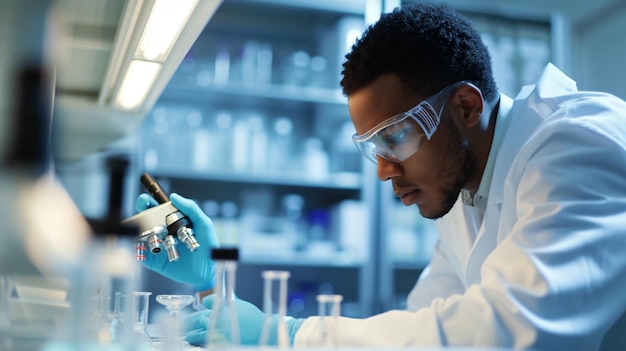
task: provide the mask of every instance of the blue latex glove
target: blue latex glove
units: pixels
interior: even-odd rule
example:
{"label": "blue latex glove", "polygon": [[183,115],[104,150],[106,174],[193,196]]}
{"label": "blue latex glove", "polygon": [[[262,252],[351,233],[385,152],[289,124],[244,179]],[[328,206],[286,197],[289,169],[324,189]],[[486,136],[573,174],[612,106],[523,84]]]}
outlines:
{"label": "blue latex glove", "polygon": [[[196,202],[190,199],[185,198],[173,192],[169,197],[174,206],[190,219],[192,224],[196,239],[200,246],[196,251],[190,252],[184,244],[179,243],[177,247],[180,258],[174,262],[169,262],[167,254],[163,252],[158,254],[146,253],[146,260],[142,261],[145,267],[175,281],[192,285],[198,291],[208,290],[213,287],[214,262],[210,260],[212,247],[219,247],[219,245],[211,219],[204,214]],[[144,193],[139,195],[136,201],[136,210],[142,211],[158,204],[150,195]]]}
{"label": "blue latex glove", "polygon": [[[261,335],[265,318],[265,313],[249,302],[236,298],[235,303],[240,331],[241,345],[257,345],[260,343]],[[183,322],[183,329],[186,333],[185,340],[192,345],[204,345],[206,341],[206,336],[208,324],[215,295],[209,295],[203,299],[203,304],[208,310],[199,311],[191,314],[186,317]],[[287,317],[286,322],[291,345],[293,345],[296,333],[305,319],[298,319]],[[273,346],[277,345],[277,337],[278,315],[274,315],[272,321],[271,329],[269,335],[268,346]],[[220,329],[219,324],[215,328]]]}

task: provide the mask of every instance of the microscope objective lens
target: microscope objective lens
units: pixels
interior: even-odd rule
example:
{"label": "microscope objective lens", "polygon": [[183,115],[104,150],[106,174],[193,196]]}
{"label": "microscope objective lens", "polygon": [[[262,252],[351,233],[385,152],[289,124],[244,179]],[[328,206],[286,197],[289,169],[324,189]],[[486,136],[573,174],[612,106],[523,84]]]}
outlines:
{"label": "microscope objective lens", "polygon": [[143,241],[139,241],[137,242],[136,243],[136,259],[139,261],[145,261],[146,257],[145,255],[146,247]]}

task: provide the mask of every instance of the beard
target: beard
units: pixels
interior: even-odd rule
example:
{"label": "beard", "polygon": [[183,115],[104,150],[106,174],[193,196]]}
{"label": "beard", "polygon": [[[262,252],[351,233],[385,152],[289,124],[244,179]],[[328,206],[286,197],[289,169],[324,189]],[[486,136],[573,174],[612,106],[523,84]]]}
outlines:
{"label": "beard", "polygon": [[456,202],[463,187],[475,168],[475,161],[470,157],[468,141],[462,137],[462,136],[450,120],[446,118],[443,123],[452,138],[444,157],[445,162],[441,170],[439,177],[441,180],[441,187],[439,191],[440,204],[438,208],[431,213],[422,214],[423,218],[434,219],[441,218],[450,211]]}

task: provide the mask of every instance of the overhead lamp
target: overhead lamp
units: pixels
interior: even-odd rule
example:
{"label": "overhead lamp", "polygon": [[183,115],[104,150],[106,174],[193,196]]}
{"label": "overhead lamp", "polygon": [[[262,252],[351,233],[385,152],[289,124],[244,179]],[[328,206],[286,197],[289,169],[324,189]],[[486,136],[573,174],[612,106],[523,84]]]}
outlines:
{"label": "overhead lamp", "polygon": [[194,9],[195,9],[199,0],[179,0],[175,1],[169,0],[156,0],[152,8],[134,56],[143,56],[144,59],[153,61],[160,60],[165,60],[168,54]]}
{"label": "overhead lamp", "polygon": [[130,110],[139,106],[145,99],[149,91],[160,71],[162,67],[160,63],[140,60],[132,60],[129,65],[128,69],[123,79],[117,96],[116,103],[119,107]]}
{"label": "overhead lamp", "polygon": [[129,52],[133,53],[123,77],[118,91],[113,102],[117,107],[127,110],[136,110],[142,105],[153,85],[164,63],[190,17],[198,4],[198,0],[154,0],[137,45],[135,49]]}

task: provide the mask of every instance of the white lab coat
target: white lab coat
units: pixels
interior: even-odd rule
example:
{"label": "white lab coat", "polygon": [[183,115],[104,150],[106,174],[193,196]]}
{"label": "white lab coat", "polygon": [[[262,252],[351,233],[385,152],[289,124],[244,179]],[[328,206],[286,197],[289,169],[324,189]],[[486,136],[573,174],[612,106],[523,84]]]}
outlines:
{"label": "white lab coat", "polygon": [[[525,87],[516,98],[508,116],[508,126],[499,149],[483,220],[475,209],[458,201],[451,212],[439,220],[440,239],[428,269],[422,276],[409,296],[409,310],[395,310],[363,319],[339,318],[334,325],[339,346],[482,346],[564,350],[593,350],[598,348],[605,333],[626,308],[626,102],[608,94],[576,91],[575,83],[552,65],[548,65],[536,85]],[[296,346],[315,345],[320,334],[318,316],[304,321],[295,338]]]}

